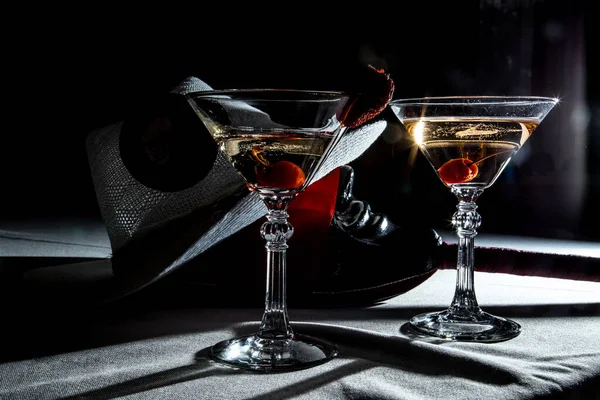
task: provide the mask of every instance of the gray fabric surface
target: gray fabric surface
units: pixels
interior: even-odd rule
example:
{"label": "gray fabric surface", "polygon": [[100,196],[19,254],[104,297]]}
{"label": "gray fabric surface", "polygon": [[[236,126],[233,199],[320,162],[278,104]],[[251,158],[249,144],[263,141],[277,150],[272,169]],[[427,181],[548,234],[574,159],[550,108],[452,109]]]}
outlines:
{"label": "gray fabric surface", "polygon": [[[476,246],[481,247],[510,248],[514,250],[548,254],[553,254],[571,256],[596,258],[600,259],[600,242],[562,239],[544,238],[511,235],[495,234],[482,232],[477,235],[475,240]],[[455,244],[459,241],[455,231],[449,230],[440,230],[435,230],[440,234],[445,242]]]}
{"label": "gray fabric surface", "polygon": [[[290,309],[291,325],[297,332],[314,335],[338,344],[341,356],[328,363],[306,370],[273,375],[239,371],[207,361],[201,352],[216,342],[255,330],[262,313],[261,309],[185,309],[173,311],[156,310],[102,325],[86,333],[92,337],[113,338],[113,343],[50,356],[7,362],[0,365],[0,399],[293,399],[528,399],[559,394],[571,398],[599,398],[589,385],[600,377],[600,283],[482,273],[476,273],[476,287],[480,304],[484,310],[517,320],[524,327],[521,335],[509,341],[491,344],[415,340],[401,333],[400,328],[413,314],[447,306],[453,295],[455,271],[441,269],[431,278],[410,292],[370,308],[318,309],[314,310]],[[584,397],[577,394],[583,384],[588,384]]]}
{"label": "gray fabric surface", "polygon": [[17,221],[0,221],[0,257],[69,257],[92,258],[109,258],[112,253],[108,236],[104,225],[100,219],[50,218],[45,219]]}

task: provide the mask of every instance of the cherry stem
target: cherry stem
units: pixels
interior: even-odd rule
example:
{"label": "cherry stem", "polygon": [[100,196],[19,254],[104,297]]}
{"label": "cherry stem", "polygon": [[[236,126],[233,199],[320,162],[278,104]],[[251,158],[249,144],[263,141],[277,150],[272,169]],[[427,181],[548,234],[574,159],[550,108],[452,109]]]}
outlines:
{"label": "cherry stem", "polygon": [[487,159],[498,155],[504,153],[514,151],[512,150],[504,150],[487,156],[475,162],[471,162],[471,164],[467,166],[480,163]]}

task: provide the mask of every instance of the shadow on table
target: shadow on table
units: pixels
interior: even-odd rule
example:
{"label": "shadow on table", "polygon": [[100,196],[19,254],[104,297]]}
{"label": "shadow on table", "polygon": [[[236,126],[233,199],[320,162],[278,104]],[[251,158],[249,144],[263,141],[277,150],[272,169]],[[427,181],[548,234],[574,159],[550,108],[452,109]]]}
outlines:
{"label": "shadow on table", "polygon": [[[517,381],[519,377],[507,371],[498,371],[496,367],[471,358],[461,358],[454,355],[429,351],[411,345],[411,340],[400,336],[384,336],[376,332],[338,326],[306,323],[298,323],[298,330],[337,343],[340,348],[340,358],[349,360],[350,362],[314,376],[251,398],[253,400],[272,398],[286,399],[294,397],[353,374],[383,365],[394,368],[425,374],[450,375],[483,381],[499,385],[508,384]],[[265,374],[261,372],[247,371],[219,365],[208,357],[209,347],[196,353],[194,364],[179,367],[147,375],[102,388],[62,398],[61,400],[107,400],[143,392],[184,382],[216,376],[244,374]],[[235,326],[234,335],[244,335],[254,332],[257,326],[254,322]],[[447,368],[449,361],[453,366],[452,370]]]}
{"label": "shadow on table", "polygon": [[[338,358],[347,362],[342,365],[331,363],[329,369],[314,369],[315,373],[306,378],[249,398],[253,400],[260,400],[273,398],[286,399],[310,392],[327,384],[373,368],[384,367],[429,376],[450,376],[498,386],[506,386],[519,383],[522,378],[522,372],[515,368],[509,368],[502,362],[503,358],[493,357],[475,357],[472,352],[450,346],[442,346],[448,341],[426,342],[402,335],[400,321],[398,325],[399,330],[397,335],[387,335],[380,333],[375,329],[369,330],[326,324],[298,322],[292,324],[298,333],[318,337],[336,344],[341,351]],[[221,376],[264,373],[236,369],[216,363],[208,358],[209,347],[195,353],[195,363],[158,372],[101,388],[62,398],[61,400],[107,400],[144,392],[185,382]],[[257,322],[239,324],[234,326],[232,336],[239,336],[254,332],[258,326]],[[210,387],[209,381],[204,387]]]}
{"label": "shadow on table", "polygon": [[96,400],[105,400],[117,398],[147,391],[183,382],[219,375],[229,375],[240,374],[238,370],[221,368],[215,369],[210,369],[210,361],[203,358],[198,358],[196,363],[158,372],[101,388],[82,393],[61,398],[60,400],[81,400],[85,399]]}
{"label": "shadow on table", "polygon": [[312,391],[327,384],[360,372],[365,371],[374,367],[374,365],[367,365],[359,361],[354,361],[330,370],[326,372],[294,383],[278,389],[274,390],[255,396],[247,398],[246,400],[290,399]]}
{"label": "shadow on table", "polygon": [[[217,309],[192,308],[188,309],[145,310],[141,309],[107,310],[96,313],[60,314],[60,310],[50,313],[33,315],[29,313],[14,313],[9,309],[5,312],[4,321],[11,321],[11,329],[5,332],[5,339],[0,347],[0,362],[13,361],[130,342],[181,334],[223,330],[235,325],[242,321],[253,321],[258,324],[262,311],[258,309],[230,309],[225,313]],[[372,331],[377,331],[376,321],[398,321],[398,327],[413,316],[424,312],[439,311],[441,307],[397,307],[334,308],[330,309],[290,309],[293,328],[299,324],[318,324],[324,320],[331,324],[350,324],[354,321],[373,321]],[[544,318],[600,316],[600,303],[583,303],[579,304],[552,304],[517,306],[488,306],[483,309],[493,314],[509,318]],[[39,336],[40,329],[44,329],[45,335]]]}
{"label": "shadow on table", "polygon": [[[516,371],[499,368],[494,362],[484,359],[477,359],[459,349],[445,348],[441,351],[434,346],[422,346],[420,341],[414,338],[397,335],[383,335],[374,330],[367,330],[328,324],[302,323],[294,323],[295,331],[307,335],[316,337],[336,344],[339,348],[340,354],[338,358],[354,360],[360,365],[371,367],[384,366],[426,375],[447,375],[498,385],[506,385],[520,381],[520,376]],[[241,336],[252,333],[248,325],[235,327],[234,336]],[[435,344],[447,343],[447,341],[438,340]]]}
{"label": "shadow on table", "polygon": [[[412,345],[412,340],[399,336],[386,336],[375,332],[333,325],[298,323],[298,330],[337,343],[340,348],[340,358],[349,362],[282,387],[248,398],[248,400],[287,399],[313,391],[318,388],[351,375],[384,365],[391,368],[428,375],[449,375],[499,385],[506,385],[519,381],[519,375],[510,371],[504,371],[484,361],[449,353],[442,353]],[[220,365],[211,360],[208,355],[210,348],[206,348],[196,353],[194,364],[179,367],[151,374],[90,391],[62,398],[61,400],[107,400],[135,394],[184,382],[218,376],[248,374],[264,374],[264,372],[248,371]],[[234,335],[245,335],[255,331],[257,324],[242,324],[234,328]]]}
{"label": "shadow on table", "polygon": [[[264,372],[258,372],[236,369],[226,366],[221,366],[209,359],[208,354],[210,348],[206,348],[196,354],[196,363],[163,371],[94,390],[62,398],[59,400],[108,400],[139,393],[184,382],[216,376],[247,374],[264,374]],[[279,399],[292,398],[301,394],[312,391],[319,387],[342,378],[373,367],[369,365],[362,365],[358,360],[323,373],[278,389],[255,396],[247,398],[247,400],[256,400],[277,398]]]}

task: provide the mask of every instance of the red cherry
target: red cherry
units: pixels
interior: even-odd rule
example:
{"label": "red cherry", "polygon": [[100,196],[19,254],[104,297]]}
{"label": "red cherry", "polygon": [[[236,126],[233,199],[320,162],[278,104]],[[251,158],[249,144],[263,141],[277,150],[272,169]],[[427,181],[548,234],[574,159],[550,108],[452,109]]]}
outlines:
{"label": "red cherry", "polygon": [[306,179],[305,175],[301,168],[289,161],[279,161],[271,165],[265,166],[258,170],[257,175],[257,182],[259,186],[283,189],[295,189],[301,187],[304,183]]}
{"label": "red cherry", "polygon": [[473,161],[467,158],[457,158],[449,161],[442,165],[437,171],[442,181],[447,184],[456,184],[469,182],[477,176],[478,172],[478,167]]}

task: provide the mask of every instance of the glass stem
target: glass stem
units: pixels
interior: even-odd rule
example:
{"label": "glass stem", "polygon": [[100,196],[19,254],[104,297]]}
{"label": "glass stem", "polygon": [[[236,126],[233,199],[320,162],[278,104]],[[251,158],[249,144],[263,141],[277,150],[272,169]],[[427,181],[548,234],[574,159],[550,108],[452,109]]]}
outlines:
{"label": "glass stem", "polygon": [[458,200],[457,211],[453,214],[452,222],[455,228],[458,238],[457,276],[455,293],[450,308],[454,314],[463,315],[467,315],[480,312],[475,293],[474,286],[474,238],[477,234],[477,229],[481,223],[481,217],[476,210],[477,208],[476,201],[483,191],[481,188],[463,188],[454,186],[452,190]]}
{"label": "glass stem", "polygon": [[286,259],[287,241],[293,234],[293,227],[288,221],[287,205],[292,198],[270,197],[262,197],[269,210],[266,219],[261,228],[261,236],[266,240],[267,276],[266,286],[265,309],[258,333],[259,337],[267,339],[287,339],[293,337],[293,332],[290,326],[286,301]]}

